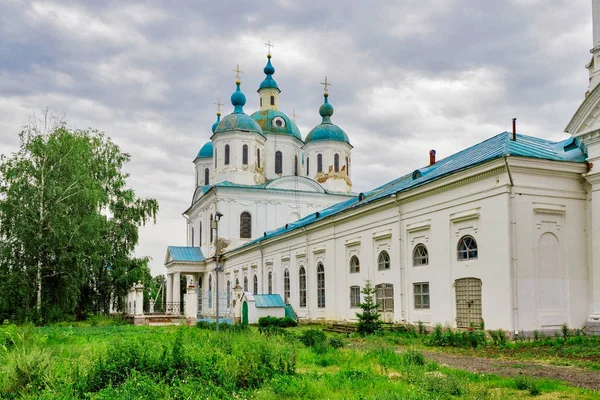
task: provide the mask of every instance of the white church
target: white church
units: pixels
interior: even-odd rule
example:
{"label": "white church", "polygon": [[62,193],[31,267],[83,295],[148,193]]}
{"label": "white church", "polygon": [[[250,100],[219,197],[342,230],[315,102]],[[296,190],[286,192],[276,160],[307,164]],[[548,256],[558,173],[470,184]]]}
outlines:
{"label": "white church", "polygon": [[[187,246],[168,246],[166,258],[168,304],[181,306],[180,278],[185,275],[192,290],[185,298],[188,303],[194,300],[198,318],[215,319],[218,302],[220,318],[234,318],[240,314],[241,302],[236,303],[234,293],[243,292],[242,300],[271,295],[282,299],[301,321],[355,321],[362,288],[369,279],[376,288],[383,320],[391,322],[441,324],[461,328],[484,322],[487,329],[504,329],[516,333],[558,328],[563,324],[600,332],[600,0],[593,0],[594,34],[588,93],[565,129],[569,137],[558,143],[514,132],[504,132],[438,161],[433,150],[428,164],[368,192],[352,193],[352,147],[348,135],[331,121],[334,113],[325,83],[324,104],[318,109],[323,121],[303,137],[293,119],[279,110],[279,90],[270,54],[264,72],[266,76],[258,89],[259,112],[244,114],[245,98],[238,79],[232,98],[233,112],[213,124],[211,137],[195,157],[195,188],[190,207],[183,213],[187,221]],[[220,267],[217,273],[215,257],[218,250]]]}

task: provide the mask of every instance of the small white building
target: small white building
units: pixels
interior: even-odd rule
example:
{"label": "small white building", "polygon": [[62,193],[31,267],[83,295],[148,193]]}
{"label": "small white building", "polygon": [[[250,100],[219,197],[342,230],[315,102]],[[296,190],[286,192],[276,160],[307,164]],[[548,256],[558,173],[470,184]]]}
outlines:
{"label": "small white building", "polygon": [[249,292],[244,292],[240,301],[240,311],[241,323],[245,325],[252,324],[258,324],[259,318],[268,316],[280,318],[285,317],[286,313],[285,311],[286,305],[279,294],[258,294],[254,295]]}
{"label": "small white building", "polygon": [[[210,220],[218,211],[225,216],[218,222],[221,254],[220,290],[226,296],[218,300],[225,310],[230,305],[231,289],[235,284],[254,295],[277,294],[304,320],[354,321],[365,282],[369,279],[377,289],[377,298],[385,321],[444,324],[460,328],[484,322],[487,329],[501,328],[515,332],[558,328],[563,324],[600,331],[600,74],[600,0],[594,0],[594,46],[591,59],[589,92],[567,127],[568,139],[557,142],[506,131],[438,161],[433,152],[430,165],[406,173],[385,185],[357,195],[351,193],[351,145],[345,132],[330,122],[333,111],[326,94],[320,113],[324,121],[307,135],[304,145],[293,120],[269,111],[277,111],[279,88],[273,85],[271,59],[265,69],[267,77],[259,90],[261,105],[269,110],[253,114],[253,118],[240,114],[242,103],[239,87],[232,97],[235,112],[218,122],[212,138],[214,153],[202,148],[195,164],[209,169],[203,185],[198,185],[191,207],[184,213],[188,220],[188,247],[200,247],[206,259],[184,265],[166,262],[168,273],[180,273],[194,277],[209,298],[213,300],[215,288],[215,234]],[[283,134],[286,138],[280,150],[276,142]],[[268,160],[257,160],[265,153]]]}

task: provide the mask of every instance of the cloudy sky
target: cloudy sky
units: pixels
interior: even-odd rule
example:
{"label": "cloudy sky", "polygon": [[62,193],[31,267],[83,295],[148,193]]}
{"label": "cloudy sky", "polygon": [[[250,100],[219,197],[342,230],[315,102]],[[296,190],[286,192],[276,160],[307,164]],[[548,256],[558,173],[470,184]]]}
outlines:
{"label": "cloudy sky", "polygon": [[248,99],[246,114],[258,109],[257,87],[262,80],[266,53],[264,41],[272,39],[275,78],[281,88],[280,109],[291,115],[294,110],[303,137],[320,121],[318,110],[323,98],[321,82],[326,75],[331,82],[330,101],[336,109],[332,120],[346,131],[353,145],[353,190],[363,192],[428,163],[428,150],[435,147],[439,159],[510,128],[511,117],[518,117],[518,132],[558,140],[567,137],[563,130],[587,89],[586,65],[592,45],[590,0],[419,0],[377,1],[305,0],[133,2],[127,1],[38,1],[0,0],[0,153],[11,153],[18,145],[17,133],[32,114],[46,108],[64,117],[71,128],[94,128],[104,131],[132,157],[130,183],[139,196],[158,198],[160,209],[157,224],[142,229],[138,254],[151,256],[153,273],[164,273],[163,260],[167,244],[185,245],[185,223],[181,213],[189,206],[194,187],[193,157],[210,136],[217,98],[221,96],[225,114],[233,111],[228,99],[235,88],[233,70],[238,62],[243,71],[242,88]]}

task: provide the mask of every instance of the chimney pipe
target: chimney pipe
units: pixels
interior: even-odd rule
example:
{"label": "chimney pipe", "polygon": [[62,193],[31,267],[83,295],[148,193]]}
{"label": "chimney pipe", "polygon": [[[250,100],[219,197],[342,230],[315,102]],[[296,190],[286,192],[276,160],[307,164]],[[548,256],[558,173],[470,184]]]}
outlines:
{"label": "chimney pipe", "polygon": [[512,141],[516,141],[516,122],[517,118],[513,118],[512,121]]}
{"label": "chimney pipe", "polygon": [[435,164],[436,160],[436,152],[433,148],[429,153],[430,159],[429,164],[430,166]]}

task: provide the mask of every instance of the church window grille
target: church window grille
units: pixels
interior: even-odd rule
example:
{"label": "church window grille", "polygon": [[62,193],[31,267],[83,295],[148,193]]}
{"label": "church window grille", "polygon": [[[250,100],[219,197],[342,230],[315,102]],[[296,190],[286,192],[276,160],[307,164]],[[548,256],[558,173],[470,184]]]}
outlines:
{"label": "church window grille", "polygon": [[430,309],[429,283],[413,283],[414,303],[414,309]]}
{"label": "church window grille", "polygon": [[339,172],[339,154],[336,153],[334,156],[334,170],[335,172]]}
{"label": "church window grille", "polygon": [[282,174],[282,166],[283,162],[282,157],[282,153],[281,151],[277,151],[275,154],[275,173],[278,174]]}
{"label": "church window grille", "polygon": [[273,294],[273,275],[272,271],[269,271],[268,276],[268,294]]}
{"label": "church window grille", "polygon": [[251,216],[249,212],[243,212],[240,216],[240,238],[251,238]]}
{"label": "church window grille", "polygon": [[413,255],[413,266],[417,266],[428,265],[428,251],[425,245],[421,244],[419,244],[414,248]]}
{"label": "church window grille", "polygon": [[205,168],[204,173],[204,185],[209,185],[209,169],[207,168]]}
{"label": "church window grille", "polygon": [[225,149],[224,162],[225,165],[229,165],[230,163],[230,147],[227,143],[227,145],[225,145]]}
{"label": "church window grille", "polygon": [[248,145],[244,144],[242,148],[242,164],[247,165],[248,163]]}
{"label": "church window grille", "polygon": [[261,166],[261,157],[260,159],[261,154],[260,153],[260,149],[257,148],[257,167],[260,168]]}
{"label": "church window grille", "polygon": [[244,276],[244,287],[243,285],[244,292],[248,292],[248,280],[247,276]]}
{"label": "church window grille", "polygon": [[258,279],[256,273],[253,277],[253,294],[256,295],[258,294]]}
{"label": "church window grille", "polygon": [[351,286],[350,289],[350,307],[353,308],[358,308],[360,303],[360,287],[358,286]]}
{"label": "church window grille", "polygon": [[376,301],[379,306],[379,312],[386,312],[393,311],[394,309],[393,289],[393,285],[388,283],[383,283],[376,286]]}
{"label": "church window grille", "polygon": [[231,281],[229,280],[227,280],[227,292],[226,294],[227,308],[230,308],[231,306]]}
{"label": "church window grille", "polygon": [[309,170],[310,166],[309,159],[307,156],[306,163],[306,175],[309,176]]}
{"label": "church window grille", "polygon": [[383,251],[379,254],[378,259],[378,269],[381,270],[386,270],[390,269],[390,259],[389,255],[387,251]]}
{"label": "church window grille", "polygon": [[323,165],[322,154],[318,154],[317,159],[317,171],[318,173],[323,171]]}
{"label": "church window grille", "polygon": [[271,105],[275,105],[275,98],[274,96],[270,96],[270,103]]}
{"label": "church window grille", "polygon": [[212,300],[213,302],[212,295],[212,275],[209,276],[208,289],[208,307],[211,308],[212,308]]}
{"label": "church window grille", "polygon": [[307,287],[306,272],[304,267],[301,267],[299,271],[299,307],[306,307],[307,305]]}
{"label": "church window grille", "polygon": [[284,275],[284,301],[287,303],[290,297],[291,292],[290,277],[289,270],[285,268]]}
{"label": "church window grille", "polygon": [[297,176],[298,176],[298,157],[296,154],[294,161],[294,175]]}
{"label": "church window grille", "polygon": [[213,216],[211,213],[210,218],[210,241],[212,244],[213,240],[213,226],[212,228],[213,222]]}
{"label": "church window grille", "polygon": [[459,241],[457,249],[457,256],[459,261],[474,259],[478,259],[478,248],[476,240],[471,236],[467,235],[462,237]]}
{"label": "church window grille", "polygon": [[357,256],[352,256],[350,260],[350,273],[356,273],[360,272],[360,264],[359,260]]}
{"label": "church window grille", "polygon": [[317,266],[317,304],[319,308],[325,308],[325,272],[323,264],[319,263]]}
{"label": "church window grille", "polygon": [[347,157],[345,158],[346,164],[346,174],[347,176],[351,175],[349,173],[349,158]]}

